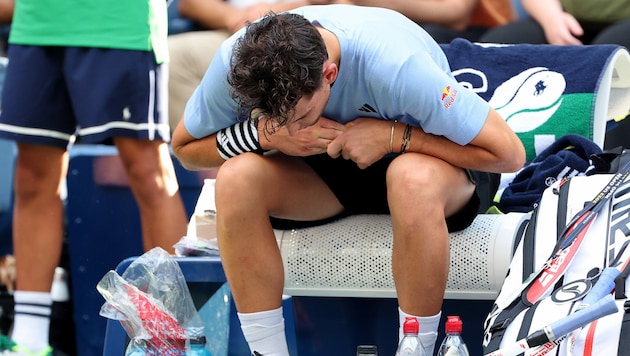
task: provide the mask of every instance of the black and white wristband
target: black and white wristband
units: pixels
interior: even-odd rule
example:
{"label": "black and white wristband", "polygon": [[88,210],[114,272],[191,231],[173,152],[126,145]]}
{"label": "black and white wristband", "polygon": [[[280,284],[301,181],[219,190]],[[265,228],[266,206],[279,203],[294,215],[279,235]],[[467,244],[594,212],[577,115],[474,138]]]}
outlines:
{"label": "black and white wristband", "polygon": [[216,139],[217,148],[221,157],[226,160],[246,152],[264,153],[259,141],[258,132],[255,122],[251,120],[244,121],[218,131]]}

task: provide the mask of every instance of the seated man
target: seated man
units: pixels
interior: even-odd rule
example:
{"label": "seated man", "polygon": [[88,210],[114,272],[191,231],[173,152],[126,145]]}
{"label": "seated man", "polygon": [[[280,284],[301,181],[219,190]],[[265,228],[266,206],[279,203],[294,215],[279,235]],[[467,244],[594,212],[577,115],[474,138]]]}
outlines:
{"label": "seated man", "polygon": [[477,95],[461,86],[452,76],[444,53],[425,31],[403,15],[387,9],[346,5],[309,6],[286,13],[269,15],[238,32],[220,47],[201,83],[187,105],[184,117],[174,132],[172,144],[176,156],[187,169],[205,169],[219,166],[215,189],[219,251],[245,336],[252,351],[267,356],[288,354],[281,307],[284,282],[283,264],[272,227],[280,219],[293,221],[295,226],[320,223],[346,215],[368,213],[391,214],[393,229],[393,273],[398,299],[400,320],[410,315],[419,318],[421,338],[428,354],[433,354],[449,266],[448,232],[467,228],[481,208],[475,180],[486,172],[513,172],[524,166],[525,152],[522,143],[501,117]]}
{"label": "seated man", "polygon": [[382,7],[398,11],[420,25],[439,43],[448,43],[459,36],[475,42],[488,29],[511,22],[516,18],[510,0],[450,0],[442,1],[424,0],[409,2],[397,2],[378,0],[286,0],[282,1],[236,0],[178,0],[177,9],[183,18],[190,19],[201,28],[208,30],[184,32],[169,36],[169,50],[171,60],[169,82],[169,119],[172,131],[183,116],[185,104],[200,81],[212,58],[222,42],[248,22],[253,21],[271,11],[278,13],[311,4],[352,3],[356,5]]}

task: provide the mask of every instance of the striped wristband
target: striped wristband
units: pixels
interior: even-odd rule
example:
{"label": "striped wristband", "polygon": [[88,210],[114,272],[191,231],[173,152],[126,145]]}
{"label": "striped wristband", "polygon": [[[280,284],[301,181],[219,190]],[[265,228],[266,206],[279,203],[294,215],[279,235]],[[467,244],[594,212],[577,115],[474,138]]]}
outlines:
{"label": "striped wristband", "polygon": [[226,160],[246,152],[253,152],[262,153],[263,151],[259,142],[258,131],[254,121],[250,120],[247,120],[223,129],[218,132],[216,138],[217,148],[221,157]]}

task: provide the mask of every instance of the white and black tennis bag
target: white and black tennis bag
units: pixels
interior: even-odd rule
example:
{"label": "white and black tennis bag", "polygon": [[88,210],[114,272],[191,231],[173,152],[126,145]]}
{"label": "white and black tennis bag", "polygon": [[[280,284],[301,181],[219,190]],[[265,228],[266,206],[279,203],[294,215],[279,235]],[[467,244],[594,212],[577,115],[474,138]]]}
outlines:
{"label": "white and black tennis bag", "polygon": [[[621,155],[616,158],[615,167],[609,170],[616,173],[596,174],[588,176],[577,176],[563,182],[557,182],[544,191],[539,204],[533,211],[530,222],[516,245],[507,276],[491,311],[485,320],[483,346],[484,354],[509,355],[595,355],[599,356],[630,355],[629,279],[630,239],[630,179],[627,172],[630,165],[618,163]],[[613,286],[606,287],[605,299],[613,299],[618,310],[563,335],[550,335],[548,325],[556,323],[584,308],[583,299],[599,279],[600,274],[606,267],[615,267],[618,271]],[[520,353],[500,353],[511,346],[540,330],[545,338],[551,336],[552,343],[545,340],[542,346],[525,347]],[[596,206],[597,214],[584,213],[584,208]],[[579,218],[573,229],[565,229],[568,224],[576,221],[576,213]],[[595,216],[589,224],[587,216]]]}

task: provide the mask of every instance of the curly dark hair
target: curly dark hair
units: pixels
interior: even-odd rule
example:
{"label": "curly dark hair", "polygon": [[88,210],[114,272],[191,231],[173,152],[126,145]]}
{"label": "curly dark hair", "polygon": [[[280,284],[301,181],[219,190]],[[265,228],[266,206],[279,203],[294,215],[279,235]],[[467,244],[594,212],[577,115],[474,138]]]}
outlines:
{"label": "curly dark hair", "polygon": [[277,14],[269,13],[257,22],[248,24],[245,33],[236,43],[233,50],[228,81],[232,89],[231,95],[239,103],[240,116],[257,120],[261,117],[267,117],[272,126],[266,130],[272,133],[276,128],[286,125],[290,114],[301,97],[310,95],[321,86],[323,65],[328,56],[326,47],[322,37],[313,24],[301,15],[288,13]]}

